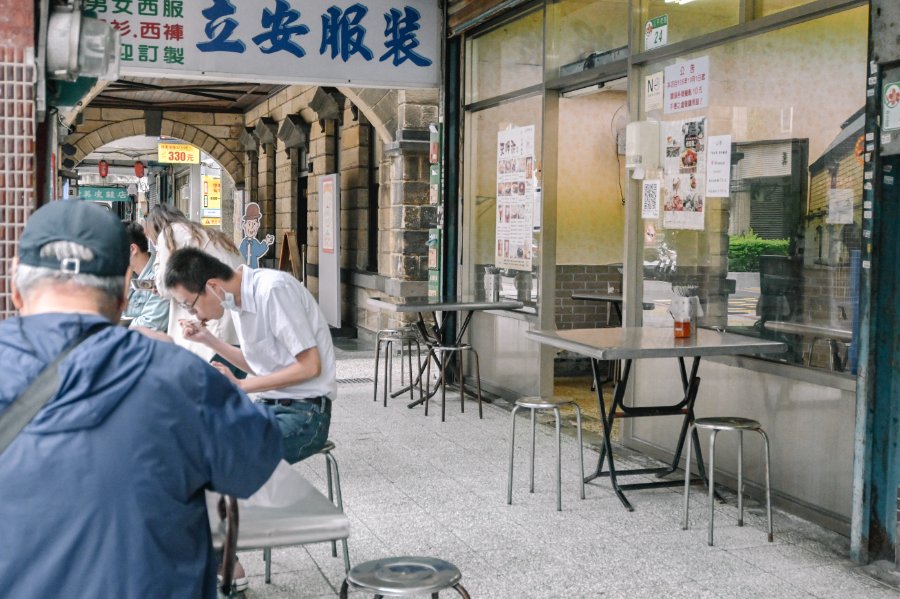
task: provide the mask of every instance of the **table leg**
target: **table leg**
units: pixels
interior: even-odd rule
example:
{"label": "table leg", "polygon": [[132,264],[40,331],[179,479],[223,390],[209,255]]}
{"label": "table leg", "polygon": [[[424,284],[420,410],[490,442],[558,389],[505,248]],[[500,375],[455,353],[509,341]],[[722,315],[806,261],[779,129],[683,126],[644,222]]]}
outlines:
{"label": "table leg", "polygon": [[[620,404],[624,396],[624,392],[630,372],[632,360],[625,360],[624,372],[621,381],[616,385],[614,393],[614,400],[608,415],[603,399],[602,388],[601,384],[597,384],[597,393],[601,422],[604,432],[604,439],[595,473],[585,478],[583,482],[589,482],[601,476],[609,476],[615,492],[624,506],[630,511],[635,510],[624,495],[618,484],[615,467],[611,442],[611,432],[616,410],[616,406]],[[592,368],[595,379],[599,379],[599,360],[591,359]],[[609,470],[607,474],[603,472],[603,463],[605,459],[608,463]]]}

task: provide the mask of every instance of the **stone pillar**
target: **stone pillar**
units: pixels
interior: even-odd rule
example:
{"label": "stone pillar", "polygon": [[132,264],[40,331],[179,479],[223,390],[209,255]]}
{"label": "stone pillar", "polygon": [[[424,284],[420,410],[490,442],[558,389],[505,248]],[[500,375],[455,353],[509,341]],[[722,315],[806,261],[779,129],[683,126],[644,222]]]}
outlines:
{"label": "stone pillar", "polygon": [[[285,233],[294,229],[296,220],[297,204],[296,174],[297,170],[298,148],[289,148],[278,150],[276,160],[276,175],[275,188],[276,192],[275,207],[275,242],[271,256],[277,261],[280,254]],[[283,142],[279,142],[279,147],[283,145]]]}

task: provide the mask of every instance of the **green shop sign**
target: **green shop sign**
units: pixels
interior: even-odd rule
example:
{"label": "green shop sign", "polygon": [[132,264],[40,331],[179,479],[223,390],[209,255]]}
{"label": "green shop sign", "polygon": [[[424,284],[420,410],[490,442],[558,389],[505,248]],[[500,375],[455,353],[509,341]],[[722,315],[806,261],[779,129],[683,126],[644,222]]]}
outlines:
{"label": "green shop sign", "polygon": [[81,186],[78,189],[78,196],[81,200],[92,201],[106,201],[121,202],[130,201],[130,197],[125,188],[119,187]]}

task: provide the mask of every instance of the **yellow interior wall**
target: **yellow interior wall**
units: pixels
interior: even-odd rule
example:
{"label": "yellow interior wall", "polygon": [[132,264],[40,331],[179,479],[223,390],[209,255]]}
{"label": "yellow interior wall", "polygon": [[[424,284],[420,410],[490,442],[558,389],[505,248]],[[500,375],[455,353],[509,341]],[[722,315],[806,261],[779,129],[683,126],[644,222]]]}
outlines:
{"label": "yellow interior wall", "polygon": [[587,266],[623,262],[624,224],[624,209],[620,184],[623,173],[624,157],[617,157],[615,133],[617,128],[623,134],[626,121],[626,94],[622,92],[606,92],[573,98],[561,98],[559,106],[558,180],[557,191],[557,265],[583,264]]}

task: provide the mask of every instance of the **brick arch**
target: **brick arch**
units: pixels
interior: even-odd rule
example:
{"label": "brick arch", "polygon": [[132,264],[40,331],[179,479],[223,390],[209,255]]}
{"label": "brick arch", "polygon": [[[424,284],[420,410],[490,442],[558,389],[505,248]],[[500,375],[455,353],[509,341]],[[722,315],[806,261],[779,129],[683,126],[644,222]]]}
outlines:
{"label": "brick arch", "polygon": [[[244,167],[240,160],[222,143],[198,127],[163,118],[161,130],[162,134],[182,140],[199,148],[216,160],[232,179],[237,187],[244,184]],[[142,118],[121,121],[107,125],[94,132],[98,135],[86,135],[75,143],[76,152],[73,158],[77,166],[88,154],[111,142],[128,137],[146,134],[145,122]]]}
{"label": "brick arch", "polygon": [[[336,88],[355,105],[364,115],[368,121],[374,128],[383,143],[389,143],[395,140],[398,118],[397,112],[396,91],[391,90],[367,89],[359,89],[340,87]],[[389,96],[393,96],[394,101],[382,101]]]}

